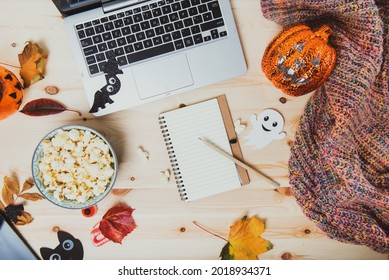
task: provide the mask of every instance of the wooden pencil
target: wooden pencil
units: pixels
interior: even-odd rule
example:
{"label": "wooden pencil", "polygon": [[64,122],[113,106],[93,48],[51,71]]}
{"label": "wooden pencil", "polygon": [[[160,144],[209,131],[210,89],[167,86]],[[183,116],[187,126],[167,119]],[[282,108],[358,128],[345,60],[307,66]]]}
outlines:
{"label": "wooden pencil", "polygon": [[257,176],[267,180],[271,185],[277,188],[280,187],[280,184],[265,174],[260,171],[253,168],[247,164],[240,160],[234,157],[218,147],[213,144],[206,139],[204,138],[199,138],[200,141],[210,148],[215,151],[232,161],[236,164],[250,171]]}

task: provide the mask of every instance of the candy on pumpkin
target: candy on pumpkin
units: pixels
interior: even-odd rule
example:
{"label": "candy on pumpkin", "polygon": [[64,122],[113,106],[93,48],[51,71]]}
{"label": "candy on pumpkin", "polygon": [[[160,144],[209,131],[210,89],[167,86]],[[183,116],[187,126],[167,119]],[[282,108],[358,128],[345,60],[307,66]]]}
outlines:
{"label": "candy on pumpkin", "polygon": [[288,95],[299,96],[310,92],[318,88],[328,77],[331,73],[335,65],[336,59],[336,52],[328,43],[328,37],[332,34],[332,29],[325,25],[316,31],[312,31],[307,25],[298,25],[283,31],[274,38],[266,48],[262,61],[262,70],[265,74],[273,83],[278,88]]}
{"label": "candy on pumpkin", "polygon": [[23,89],[21,84],[16,76],[10,71],[5,68],[0,66],[0,120],[6,118],[17,111],[22,103],[23,93]]}

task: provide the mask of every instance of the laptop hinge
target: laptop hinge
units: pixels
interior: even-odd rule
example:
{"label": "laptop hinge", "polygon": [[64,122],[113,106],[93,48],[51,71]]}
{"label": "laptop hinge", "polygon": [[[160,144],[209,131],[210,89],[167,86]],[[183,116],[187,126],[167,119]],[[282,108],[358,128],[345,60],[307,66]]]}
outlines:
{"label": "laptop hinge", "polygon": [[113,11],[127,7],[144,2],[149,1],[150,0],[101,0],[102,6],[104,13],[108,13]]}

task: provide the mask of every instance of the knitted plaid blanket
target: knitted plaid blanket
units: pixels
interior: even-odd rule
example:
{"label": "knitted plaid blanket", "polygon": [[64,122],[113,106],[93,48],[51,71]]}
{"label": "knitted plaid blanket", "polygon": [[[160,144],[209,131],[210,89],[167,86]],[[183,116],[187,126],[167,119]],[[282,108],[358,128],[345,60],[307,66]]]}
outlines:
{"label": "knitted plaid blanket", "polygon": [[321,0],[261,0],[261,6],[264,16],[286,28],[303,23],[311,26],[328,24],[334,31],[330,38],[330,43],[337,51],[337,60],[335,69],[325,83],[311,97],[300,120],[292,147],[289,162],[289,177],[292,191],[303,211],[321,229],[330,237],[343,242],[365,245],[374,250],[385,254],[389,253],[389,84],[388,79],[389,65],[388,54],[389,1],[357,0],[348,1],[344,0],[333,1]]}

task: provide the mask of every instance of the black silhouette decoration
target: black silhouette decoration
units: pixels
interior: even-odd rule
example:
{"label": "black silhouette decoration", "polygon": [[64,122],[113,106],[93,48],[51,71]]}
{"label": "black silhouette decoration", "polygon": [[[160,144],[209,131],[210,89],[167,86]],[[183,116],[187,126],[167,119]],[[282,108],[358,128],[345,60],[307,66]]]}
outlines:
{"label": "black silhouette decoration", "polygon": [[24,207],[22,204],[15,205],[13,204],[9,204],[11,205],[7,205],[4,209],[6,216],[10,218],[12,221],[12,222],[16,224],[18,221],[18,217],[22,216],[23,215]]}
{"label": "black silhouette decoration", "polygon": [[94,102],[92,107],[88,113],[94,113],[98,112],[100,108],[104,110],[107,103],[111,104],[115,102],[109,97],[118,93],[121,87],[121,83],[117,76],[119,74],[123,74],[123,71],[119,69],[119,62],[115,59],[115,55],[113,52],[109,52],[106,54],[108,59],[105,65],[104,71],[107,84],[100,89],[101,90],[96,91],[94,98]]}
{"label": "black silhouette decoration", "polygon": [[66,232],[62,231],[58,231],[57,233],[60,244],[56,248],[52,249],[45,247],[40,248],[41,257],[45,260],[82,260],[83,258],[84,252],[82,244],[80,240],[75,238],[70,234]]}

